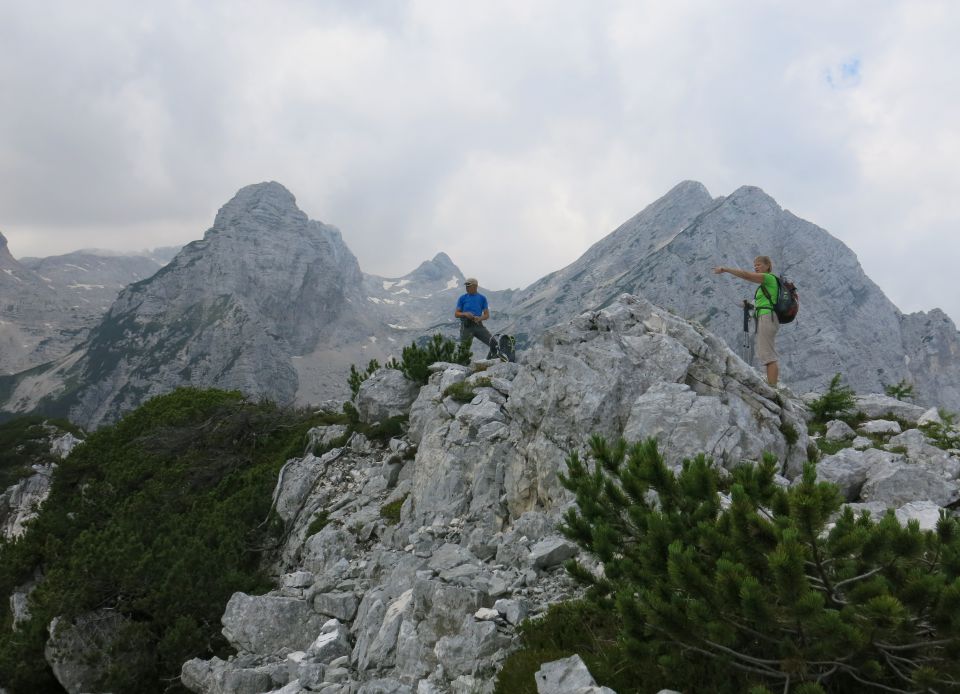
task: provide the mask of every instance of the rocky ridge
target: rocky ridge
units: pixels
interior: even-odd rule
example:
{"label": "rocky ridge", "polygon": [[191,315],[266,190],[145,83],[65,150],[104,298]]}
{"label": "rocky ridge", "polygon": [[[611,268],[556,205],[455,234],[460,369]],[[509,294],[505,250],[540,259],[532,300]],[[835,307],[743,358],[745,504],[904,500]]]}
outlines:
{"label": "rocky ridge", "polygon": [[[189,245],[160,273],[125,290],[82,347],[56,361],[0,380],[0,400],[6,412],[40,411],[69,416],[87,428],[112,420],[151,396],[185,385],[237,388],[251,396],[304,404],[345,396],[348,368],[398,355],[403,346],[432,332],[456,335],[451,308],[461,290],[463,274],[443,252],[403,277],[385,278],[364,274],[336,228],[308,219],[284,186],[271,182],[246,187],[222,208],[203,240]],[[756,254],[772,255],[776,271],[799,284],[802,309],[797,322],[782,329],[779,339],[782,379],[798,391],[822,389],[837,371],[860,392],[880,392],[884,385],[908,381],[921,402],[960,409],[960,338],[952,321],[939,310],[903,315],[863,272],[854,254],[826,231],[785,211],[759,188],[744,186],[726,197],[713,198],[699,182],[683,182],[592,247],[578,261],[520,291],[486,292],[493,308],[492,331],[516,333],[521,345],[532,344],[549,326],[573,318],[586,308],[604,308],[623,292],[634,293],[711,329],[732,346],[743,340],[741,300],[751,295],[752,285],[710,271],[717,265],[748,267]]]}
{"label": "rocky ridge", "polygon": [[940,310],[903,315],[861,268],[855,254],[827,231],[790,213],[759,188],[745,185],[726,197],[712,198],[703,185],[686,180],[596,244],[571,265],[514,294],[508,308],[510,329],[519,335],[536,337],[548,324],[571,317],[584,308],[604,306],[622,292],[636,293],[686,318],[700,322],[733,346],[742,338],[742,299],[752,299],[756,286],[726,275],[713,275],[713,266],[751,268],[755,255],[771,255],[775,272],[797,283],[802,304],[796,323],[781,328],[778,338],[782,379],[797,391],[822,390],[837,371],[859,392],[883,392],[883,386],[905,380],[913,385],[919,401],[960,410],[960,337],[953,322]]}
{"label": "rocky ridge", "polygon": [[[440,363],[409,407],[409,432],[384,449],[357,435],[343,447],[287,462],[275,495],[276,508],[290,530],[277,569],[278,588],[264,596],[233,595],[223,617],[224,633],[238,652],[231,660],[195,660],[184,664],[182,681],[195,692],[377,692],[416,693],[492,691],[493,672],[514,644],[516,623],[577,592],[561,565],[578,550],[558,533],[557,522],[572,500],[556,478],[569,451],[583,449],[590,433],[636,438],[655,434],[673,466],[693,452],[708,451],[726,468],[771,449],[782,458],[784,475],[795,476],[806,454],[806,435],[789,445],[781,429],[804,431],[802,404],[769,388],[715,336],[636,297],[624,295],[604,310],[588,312],[553,330],[517,364],[480,362],[470,367]],[[362,417],[384,416],[383,402],[396,403],[399,385],[385,369],[363,383],[357,402]],[[444,394],[451,385],[464,382],[474,388],[474,400],[462,404]],[[402,506],[396,524],[384,517],[397,504]],[[318,442],[340,432],[315,431]],[[326,524],[319,531],[315,522],[322,513]]]}
{"label": "rocky ridge", "polygon": [[[287,531],[275,566],[276,588],[265,595],[233,594],[222,617],[223,633],[237,653],[227,659],[191,660],[182,666],[182,683],[197,693],[473,694],[492,691],[495,670],[516,644],[516,624],[578,593],[561,564],[579,550],[558,532],[559,518],[574,501],[557,479],[569,451],[584,451],[591,433],[634,440],[655,435],[667,462],[676,468],[684,458],[704,451],[724,470],[771,451],[781,460],[780,485],[796,480],[809,448],[804,403],[788,391],[772,389],[715,335],[636,296],[622,295],[604,309],[589,311],[552,329],[516,363],[434,364],[428,384],[417,390],[394,370],[382,369],[362,384],[355,405],[365,422],[408,412],[407,433],[382,445],[356,434],[340,447],[330,448],[346,431],[337,426],[314,429],[307,455],[289,460],[281,471],[272,502]],[[834,421],[824,437],[844,449],[819,461],[818,478],[838,483],[851,504],[876,513],[892,507],[903,524],[915,518],[926,528],[959,498],[960,451],[944,451],[916,427],[938,420],[938,412],[881,396],[864,396],[856,404],[870,419],[855,432]],[[47,659],[68,692],[89,691],[83,643],[108,644],[116,615],[90,613],[68,624],[52,623]],[[576,661],[570,660],[541,669],[542,693],[605,692]],[[462,403],[449,394],[455,384],[472,387],[473,399]],[[565,688],[561,683],[581,682],[586,689]]]}
{"label": "rocky ridge", "polygon": [[18,372],[64,356],[80,343],[107,311],[122,289],[133,282],[142,280],[154,274],[166,261],[163,253],[148,256],[105,255],[101,252],[90,251],[43,258],[23,258],[18,261],[9,252],[6,239],[0,233],[0,374]]}

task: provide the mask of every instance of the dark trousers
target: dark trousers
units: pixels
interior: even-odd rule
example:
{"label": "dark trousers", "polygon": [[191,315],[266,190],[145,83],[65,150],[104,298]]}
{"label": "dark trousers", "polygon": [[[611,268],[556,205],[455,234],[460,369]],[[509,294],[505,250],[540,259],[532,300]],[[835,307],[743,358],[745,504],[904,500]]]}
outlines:
{"label": "dark trousers", "polygon": [[485,345],[490,346],[492,335],[481,323],[475,323],[469,320],[461,320],[460,335],[460,341],[466,344],[468,348],[472,345],[472,338],[480,339]]}

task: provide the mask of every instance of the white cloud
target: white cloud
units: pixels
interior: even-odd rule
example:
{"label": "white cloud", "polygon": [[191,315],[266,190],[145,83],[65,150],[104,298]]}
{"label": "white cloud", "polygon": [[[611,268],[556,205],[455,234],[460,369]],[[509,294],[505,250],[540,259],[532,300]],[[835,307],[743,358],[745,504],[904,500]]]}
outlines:
{"label": "white cloud", "polygon": [[960,6],[948,0],[820,3],[551,1],[459,3],[432,0],[310,3],[303,0],[148,4],[102,0],[82,4],[52,1],[0,4],[0,176],[0,225],[16,255],[40,255],[92,246],[132,249],[186,242],[203,234],[219,206],[244,184],[273,179],[286,184],[310,216],[339,226],[366,271],[399,276],[440,250],[492,287],[522,286],[576,258],[591,244],[683,179],[701,180],[717,196],[748,183],[762,187],[788,209],[831,231],[857,252],[867,271],[900,307],[912,310],[940,305],[960,319],[960,298],[939,294],[934,279],[949,275],[959,247],[960,193],[955,172],[960,152],[960,85],[954,77]]}

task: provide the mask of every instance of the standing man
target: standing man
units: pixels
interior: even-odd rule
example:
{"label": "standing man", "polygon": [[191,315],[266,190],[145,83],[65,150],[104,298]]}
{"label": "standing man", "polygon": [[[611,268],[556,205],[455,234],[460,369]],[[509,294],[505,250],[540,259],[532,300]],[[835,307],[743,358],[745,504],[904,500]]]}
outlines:
{"label": "standing man", "polygon": [[492,335],[483,325],[483,321],[489,319],[489,309],[486,297],[478,292],[478,280],[472,277],[465,280],[466,293],[458,299],[454,316],[459,319],[461,324],[460,331],[460,341],[470,347],[474,337],[479,338],[487,347],[491,345]]}
{"label": "standing man", "polygon": [[756,291],[754,304],[755,308],[756,329],[755,340],[757,356],[766,369],[768,383],[775,388],[779,375],[778,361],[779,357],[775,348],[775,338],[779,328],[779,321],[773,309],[778,297],[778,281],[772,273],[772,260],[767,256],[757,256],[753,263],[754,272],[734,268],[718,267],[713,268],[716,274],[728,273],[740,278],[760,285]]}

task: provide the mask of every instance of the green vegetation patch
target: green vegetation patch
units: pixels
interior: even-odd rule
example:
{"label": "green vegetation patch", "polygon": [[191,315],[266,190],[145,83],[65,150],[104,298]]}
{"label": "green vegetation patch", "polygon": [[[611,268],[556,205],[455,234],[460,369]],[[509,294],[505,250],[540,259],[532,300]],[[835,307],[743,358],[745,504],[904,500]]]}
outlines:
{"label": "green vegetation patch", "polygon": [[49,420],[40,416],[27,416],[8,421],[0,425],[0,492],[31,473],[31,465],[59,462],[59,458],[50,452],[50,441],[67,432],[82,437],[82,431],[65,420]]}
{"label": "green vegetation patch", "polygon": [[841,419],[854,413],[855,403],[855,393],[849,386],[841,384],[841,374],[837,373],[832,379],[826,392],[819,398],[809,404],[809,408],[813,414],[815,423],[823,424],[834,419]]}
{"label": "green vegetation patch", "polygon": [[0,544],[0,595],[6,596],[41,570],[44,578],[31,596],[32,619],[14,633],[7,600],[0,602],[0,680],[13,693],[61,692],[43,658],[46,626],[54,616],[72,617],[99,608],[112,608],[129,619],[121,642],[106,656],[112,663],[96,691],[151,693],[187,691],[177,683],[182,663],[194,657],[228,656],[228,645],[220,633],[220,618],[227,600],[236,590],[257,594],[272,586],[263,569],[280,536],[280,522],[271,511],[271,495],[280,468],[287,458],[302,455],[308,429],[319,422],[308,413],[281,409],[270,403],[250,404],[239,393],[185,388],[147,402],[115,425],[96,431],[57,467],[49,498],[37,520],[19,542]]}
{"label": "green vegetation patch", "polygon": [[380,516],[386,521],[388,525],[395,525],[400,522],[402,506],[408,495],[404,495],[404,496],[380,508]]}
{"label": "green vegetation patch", "polygon": [[[592,438],[588,461],[571,454],[562,484],[575,494],[577,505],[565,514],[562,532],[604,563],[602,577],[573,560],[566,567],[600,609],[615,605],[618,647],[631,657],[622,667],[633,671],[634,684],[619,688],[598,674],[598,683],[614,686],[619,693],[657,691],[660,682],[680,691],[742,692],[849,693],[884,691],[957,691],[960,674],[960,521],[942,513],[935,531],[922,531],[915,520],[902,527],[891,510],[877,520],[841,507],[843,499],[835,485],[816,481],[814,464],[807,463],[801,479],[787,489],[776,485],[777,460],[768,454],[759,465],[740,465],[725,480],[703,455],[684,461],[677,475],[666,466],[653,439],[631,445]],[[728,495],[731,503],[721,505],[720,491]]]}
{"label": "green vegetation patch", "polygon": [[401,361],[391,360],[386,366],[401,370],[406,377],[418,384],[425,385],[429,378],[429,366],[434,363],[441,362],[458,363],[464,365],[470,364],[472,353],[467,343],[456,342],[437,333],[421,346],[414,343],[403,349]]}
{"label": "green vegetation patch", "polygon": [[638,683],[642,682],[646,691],[654,692],[669,686],[669,680],[655,669],[644,672],[639,663],[632,661],[620,637],[622,623],[611,601],[577,600],[553,605],[542,617],[524,622],[519,628],[521,648],[508,657],[497,677],[495,694],[538,694],[534,675],[544,663],[578,654],[584,661],[594,678],[618,692],[637,691]]}

